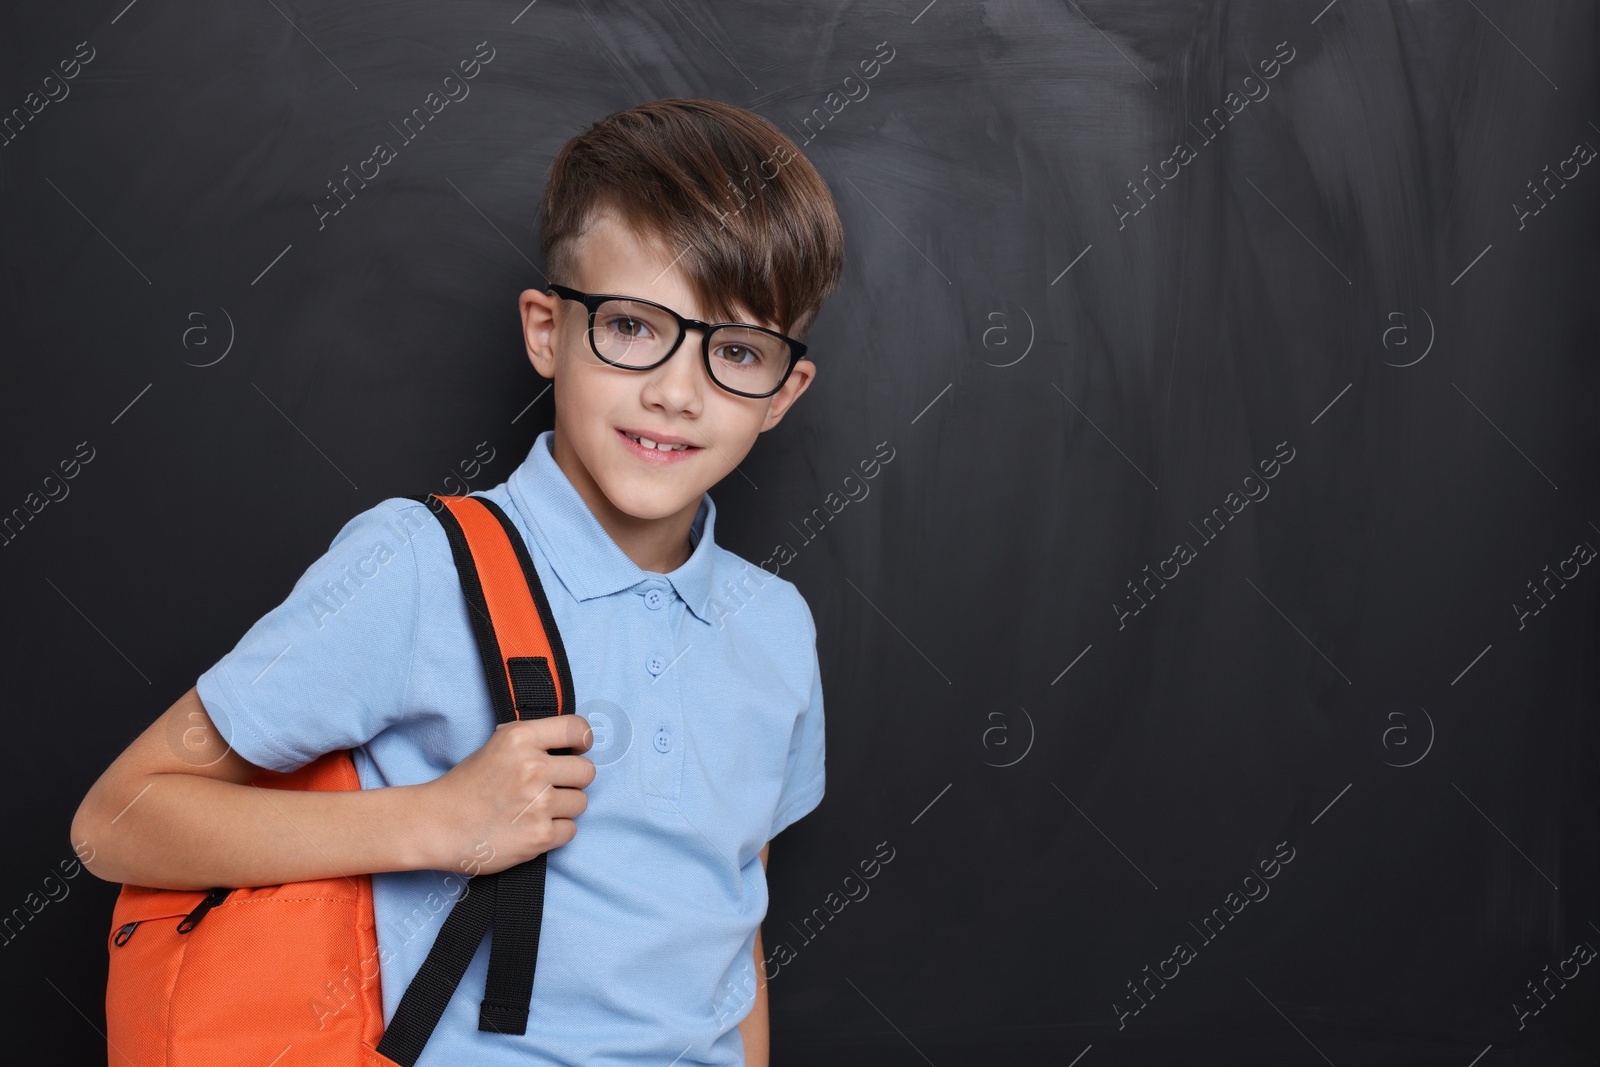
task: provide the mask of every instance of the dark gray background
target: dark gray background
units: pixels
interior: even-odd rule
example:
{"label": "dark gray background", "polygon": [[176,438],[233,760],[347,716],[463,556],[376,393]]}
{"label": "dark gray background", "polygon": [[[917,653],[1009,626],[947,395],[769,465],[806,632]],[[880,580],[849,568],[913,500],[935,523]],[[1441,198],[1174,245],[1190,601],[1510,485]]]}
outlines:
{"label": "dark gray background", "polygon": [[[766,941],[794,952],[770,983],[775,1064],[1593,1064],[1600,968],[1585,966],[1519,1029],[1516,1005],[1582,941],[1597,947],[1596,566],[1584,566],[1530,618],[1515,608],[1583,542],[1597,546],[1596,209],[1600,164],[1586,165],[1533,216],[1530,183],[1600,138],[1594,5],[1510,0],[824,4],[171,4],[95,5],[9,5],[0,39],[0,108],[9,115],[86,40],[95,52],[69,89],[0,146],[1,516],[24,506],[83,441],[95,457],[0,549],[7,736],[0,916],[23,904],[70,853],[71,812],[101,769],[286,591],[350,516],[389,495],[486,488],[504,479],[554,414],[517,333],[516,293],[541,281],[534,208],[561,142],[605,114],[659,96],[710,96],[754,109],[791,134],[818,108],[805,151],[833,188],[848,236],[844,283],[810,338],[820,375],[798,406],[714,492],[723,544],[758,563],[784,540],[819,627],[830,745],[827,799],[774,847]],[[53,1063],[96,1062],[112,887],[84,874],[0,945],[9,1039],[47,1041]],[[496,57],[344,211],[319,230],[313,205],[483,40]],[[1193,930],[1282,841],[1295,857],[1212,943]],[[1194,127],[1283,43],[1294,58],[1208,145]],[[1197,529],[1283,441],[1295,456],[1212,541]],[[1182,139],[1196,157],[1120,228],[1115,204]],[[799,928],[883,842],[895,858],[808,941]],[[1186,939],[1197,955],[1137,1016],[1128,986]],[[1136,617],[1129,585],[1183,540],[1196,554]],[[470,485],[445,480],[485,440],[497,455]],[[845,82],[883,41],[894,54],[870,82]],[[871,481],[849,480],[884,442],[894,455]]]}

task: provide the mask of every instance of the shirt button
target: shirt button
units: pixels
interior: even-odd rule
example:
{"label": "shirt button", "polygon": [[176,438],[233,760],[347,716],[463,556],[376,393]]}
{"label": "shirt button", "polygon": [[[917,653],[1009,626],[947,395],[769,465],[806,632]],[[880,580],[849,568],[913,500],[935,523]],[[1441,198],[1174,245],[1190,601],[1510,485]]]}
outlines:
{"label": "shirt button", "polygon": [[644,600],[647,607],[652,610],[659,610],[663,604],[665,599],[663,593],[658,589],[649,589],[645,595]]}
{"label": "shirt button", "polygon": [[653,655],[646,660],[646,669],[653,675],[659,675],[665,668],[665,660],[659,655]]}
{"label": "shirt button", "polygon": [[661,729],[654,735],[654,744],[656,749],[660,752],[665,753],[669,751],[671,746],[671,740],[670,735],[665,729]]}

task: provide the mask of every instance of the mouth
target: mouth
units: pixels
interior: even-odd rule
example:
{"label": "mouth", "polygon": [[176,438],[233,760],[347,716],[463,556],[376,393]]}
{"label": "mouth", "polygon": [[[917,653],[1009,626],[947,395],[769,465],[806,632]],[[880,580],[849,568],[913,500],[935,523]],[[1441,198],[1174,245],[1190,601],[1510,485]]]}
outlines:
{"label": "mouth", "polygon": [[616,433],[626,449],[638,458],[647,462],[666,464],[680,462],[696,453],[703,450],[700,446],[679,442],[660,442],[637,433],[617,428]]}

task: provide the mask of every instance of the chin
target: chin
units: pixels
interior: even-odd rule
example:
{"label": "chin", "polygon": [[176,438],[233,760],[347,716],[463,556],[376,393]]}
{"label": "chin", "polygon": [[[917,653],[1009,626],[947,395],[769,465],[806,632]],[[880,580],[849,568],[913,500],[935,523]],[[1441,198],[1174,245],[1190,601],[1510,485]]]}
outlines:
{"label": "chin", "polygon": [[[653,493],[642,487],[625,485],[617,486],[614,479],[613,484],[600,486],[609,502],[620,512],[638,520],[650,521],[667,518],[680,512],[691,501],[678,499],[673,495],[658,491]],[[698,493],[692,500],[697,503],[699,499]],[[625,483],[627,479],[619,479]]]}

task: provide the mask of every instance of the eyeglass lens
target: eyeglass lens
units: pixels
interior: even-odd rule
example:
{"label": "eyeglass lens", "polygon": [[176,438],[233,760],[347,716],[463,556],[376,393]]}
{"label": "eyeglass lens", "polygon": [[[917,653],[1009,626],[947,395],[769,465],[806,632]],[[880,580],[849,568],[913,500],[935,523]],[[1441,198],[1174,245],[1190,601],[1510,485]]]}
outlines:
{"label": "eyeglass lens", "polygon": [[[609,361],[631,367],[647,367],[660,361],[679,338],[679,323],[663,310],[652,305],[628,300],[607,300],[596,309],[590,341],[596,352]],[[763,393],[775,388],[789,365],[789,345],[778,337],[745,327],[725,326],[712,331],[710,339],[710,367],[713,378],[722,386],[748,393]]]}

